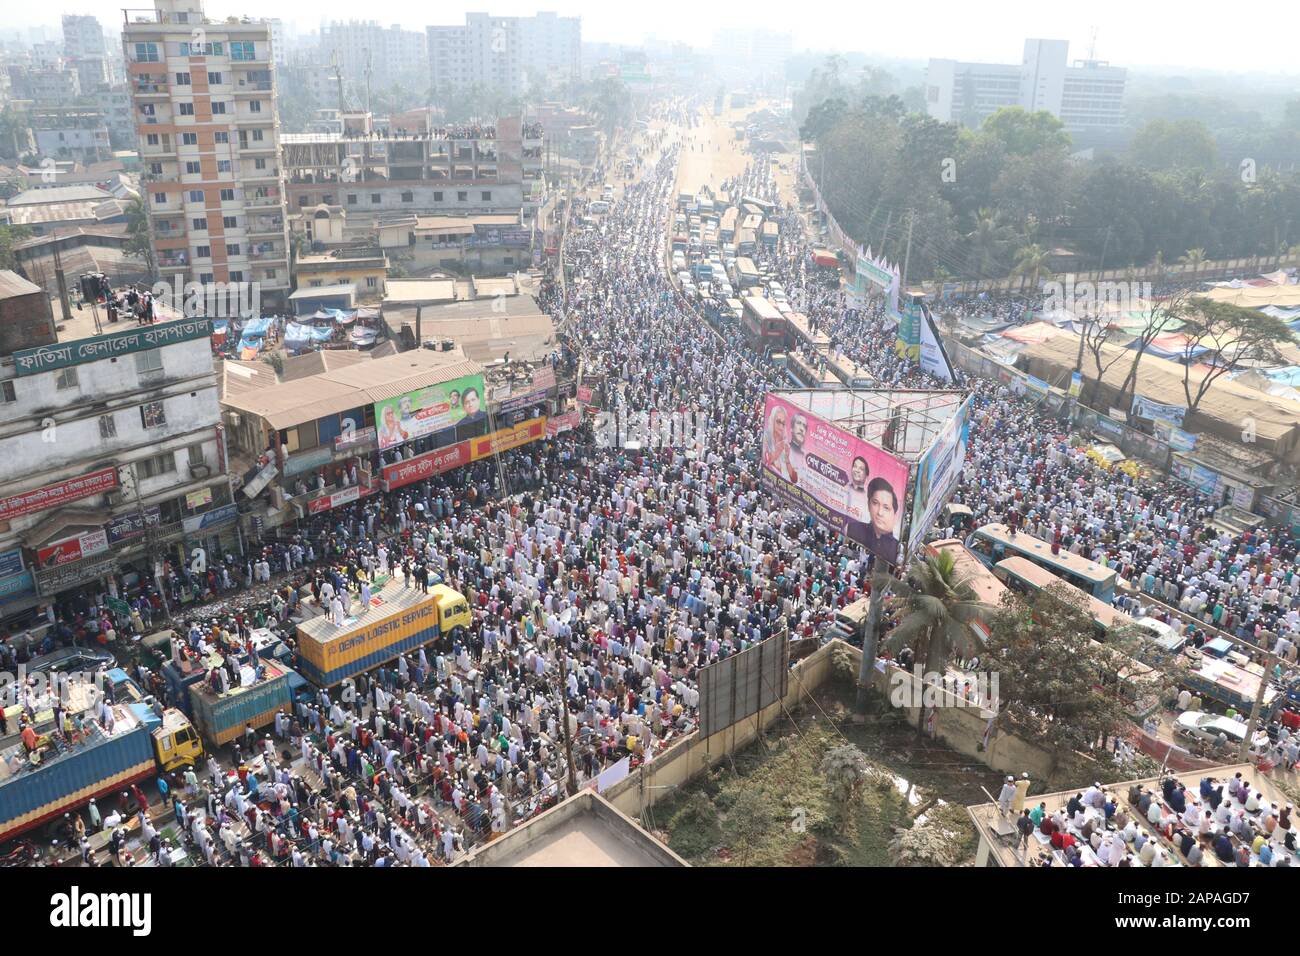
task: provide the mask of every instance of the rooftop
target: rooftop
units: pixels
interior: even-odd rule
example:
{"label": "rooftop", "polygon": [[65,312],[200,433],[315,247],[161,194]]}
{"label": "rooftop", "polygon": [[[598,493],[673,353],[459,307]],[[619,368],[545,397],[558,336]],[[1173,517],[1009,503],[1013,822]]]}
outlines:
{"label": "rooftop", "polygon": [[648,833],[596,792],[584,790],[475,851],[456,865],[468,867],[686,867],[688,863]]}
{"label": "rooftop", "polygon": [[69,185],[46,188],[36,188],[24,190],[9,199],[6,204],[10,207],[25,205],[42,205],[75,202],[102,202],[113,198],[111,193],[92,185]]}

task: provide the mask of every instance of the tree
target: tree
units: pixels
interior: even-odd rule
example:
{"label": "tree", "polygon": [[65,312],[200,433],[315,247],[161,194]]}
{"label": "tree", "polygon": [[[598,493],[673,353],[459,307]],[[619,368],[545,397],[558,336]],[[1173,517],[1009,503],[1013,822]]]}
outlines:
{"label": "tree", "polygon": [[760,789],[746,788],[739,792],[727,812],[724,828],[733,849],[740,849],[741,865],[746,864],[755,843],[763,837],[772,825],[774,818],[768,798]]}
{"label": "tree", "polygon": [[1053,275],[1047,265],[1051,254],[1036,243],[1020,248],[1016,253],[1016,259],[1010,274],[1015,277],[1031,276],[1031,289],[1037,292],[1041,278],[1051,279]]}
{"label": "tree", "polygon": [[1174,331],[1181,326],[1192,291],[1184,287],[1161,299],[1154,300],[1142,315],[1142,325],[1136,337],[1128,346],[1134,353],[1131,365],[1119,392],[1119,407],[1130,410],[1132,394],[1135,389],[1140,362],[1151,343],[1156,337],[1168,331]]}
{"label": "tree", "polygon": [[9,270],[16,270],[17,263],[14,251],[15,246],[25,240],[31,238],[32,234],[30,228],[24,225],[0,225],[0,269]]}
{"label": "tree", "polygon": [[978,211],[975,228],[966,237],[970,250],[970,258],[973,262],[976,276],[982,278],[993,278],[1003,274],[1005,250],[1010,239],[1009,228],[1002,221],[1000,211],[985,207]]}
{"label": "tree", "polygon": [[848,110],[848,104],[839,97],[825,100],[812,107],[800,127],[799,135],[803,142],[820,142],[822,138],[839,124]]}
{"label": "tree", "polygon": [[[987,609],[978,599],[965,574],[957,570],[952,554],[945,551],[913,566],[911,579],[892,582],[893,586],[904,607],[904,617],[886,638],[885,646],[895,651],[915,641],[916,660],[924,660],[926,674],[944,674],[950,653],[954,651],[966,658],[974,656],[980,644],[971,625]],[[924,707],[918,710],[918,734],[923,729]],[[872,585],[883,589],[888,582],[883,579]]]}
{"label": "tree", "polygon": [[127,254],[143,260],[150,278],[157,279],[157,268],[150,236],[148,212],[143,198],[138,196],[131,199],[127,209],[127,240],[124,249]]}
{"label": "tree", "polygon": [[855,745],[846,744],[829,749],[824,756],[820,768],[830,792],[834,815],[842,824],[851,819],[851,811],[855,804],[864,782],[871,773],[871,767],[865,755]]}
{"label": "tree", "polygon": [[1068,151],[1071,141],[1062,121],[1047,111],[1029,112],[1020,107],[1003,107],[987,117],[980,127],[979,132],[998,141],[1008,155],[1025,156],[1045,150],[1053,151],[1063,154]]}
{"label": "tree", "polygon": [[1218,164],[1218,150],[1213,137],[1203,123],[1194,119],[1169,120],[1157,119],[1149,122],[1138,129],[1129,147],[1129,154],[1137,165],[1154,170],[1185,168],[1209,171]]}
{"label": "tree", "polygon": [[[1029,604],[1009,591],[991,622],[991,635],[984,658],[998,674],[999,708],[993,724],[996,731],[1005,730],[1050,752],[1052,760],[1051,773],[1055,772],[1063,755],[1093,750],[1125,726],[1130,718],[1119,681],[1107,675],[1123,675],[1132,664],[1123,654],[1093,640],[1094,626],[1080,595],[1056,584],[1038,593]],[[1116,688],[1113,694],[1098,691],[1109,686]]]}
{"label": "tree", "polygon": [[1192,275],[1195,279],[1207,258],[1204,248],[1198,248],[1188,249],[1179,259],[1180,263],[1192,267]]}
{"label": "tree", "polygon": [[[1180,332],[1186,337],[1182,358],[1183,370],[1183,387],[1189,414],[1195,412],[1211,385],[1248,356],[1267,366],[1285,364],[1277,346],[1294,342],[1294,335],[1285,322],[1264,312],[1219,302],[1198,296],[1190,299]],[[1194,367],[1204,369],[1193,387]],[[1209,353],[1197,355],[1207,348]]]}

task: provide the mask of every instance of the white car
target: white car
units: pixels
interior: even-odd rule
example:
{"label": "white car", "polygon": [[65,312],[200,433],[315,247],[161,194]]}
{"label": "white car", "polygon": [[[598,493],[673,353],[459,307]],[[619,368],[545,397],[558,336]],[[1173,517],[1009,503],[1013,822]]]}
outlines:
{"label": "white car", "polygon": [[1176,731],[1181,735],[1212,743],[1217,742],[1221,734],[1227,739],[1228,743],[1238,745],[1245,740],[1248,725],[1244,722],[1220,715],[1189,710],[1178,717],[1176,723]]}
{"label": "white car", "polygon": [[684,285],[689,284],[691,280],[689,271],[682,269],[677,272],[677,277],[680,283]]}

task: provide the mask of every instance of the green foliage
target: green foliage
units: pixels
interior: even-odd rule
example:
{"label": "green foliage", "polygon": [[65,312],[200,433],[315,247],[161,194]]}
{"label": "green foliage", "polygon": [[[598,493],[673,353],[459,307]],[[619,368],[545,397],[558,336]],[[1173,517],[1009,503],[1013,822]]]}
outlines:
{"label": "green foliage", "polygon": [[749,848],[763,837],[776,821],[770,805],[762,792],[754,789],[743,789],[736,796],[726,814],[724,832],[734,847],[740,847],[741,863],[748,863]]}
{"label": "green foliage", "polygon": [[1003,107],[987,117],[981,125],[979,133],[997,143],[1005,154],[1012,156],[1029,156],[1044,151],[1064,155],[1070,147],[1070,139],[1062,121],[1046,111],[1029,112],[1019,107]]}
{"label": "green foliage", "polygon": [[1218,151],[1212,135],[1202,122],[1190,119],[1176,120],[1152,120],[1138,130],[1129,147],[1129,154],[1136,165],[1152,170],[1193,169],[1208,171],[1216,167]]}
{"label": "green foliage", "polygon": [[14,246],[32,237],[31,229],[24,225],[0,225],[0,269],[15,270],[17,266],[14,250]]}
{"label": "green foliage", "polygon": [[695,793],[690,796],[682,807],[669,820],[669,846],[680,855],[689,860],[706,854],[721,841],[722,832],[717,813],[710,801],[703,794]]}

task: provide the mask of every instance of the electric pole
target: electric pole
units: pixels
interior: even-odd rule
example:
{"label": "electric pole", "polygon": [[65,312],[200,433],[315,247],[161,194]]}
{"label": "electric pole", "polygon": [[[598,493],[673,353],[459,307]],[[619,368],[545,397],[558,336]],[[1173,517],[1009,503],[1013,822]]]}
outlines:
{"label": "electric pole", "polygon": [[1270,650],[1264,666],[1264,672],[1260,677],[1259,686],[1254,700],[1245,735],[1238,758],[1243,762],[1248,762],[1252,740],[1258,728],[1262,712],[1265,694],[1271,682],[1271,675],[1277,662],[1277,654]]}

